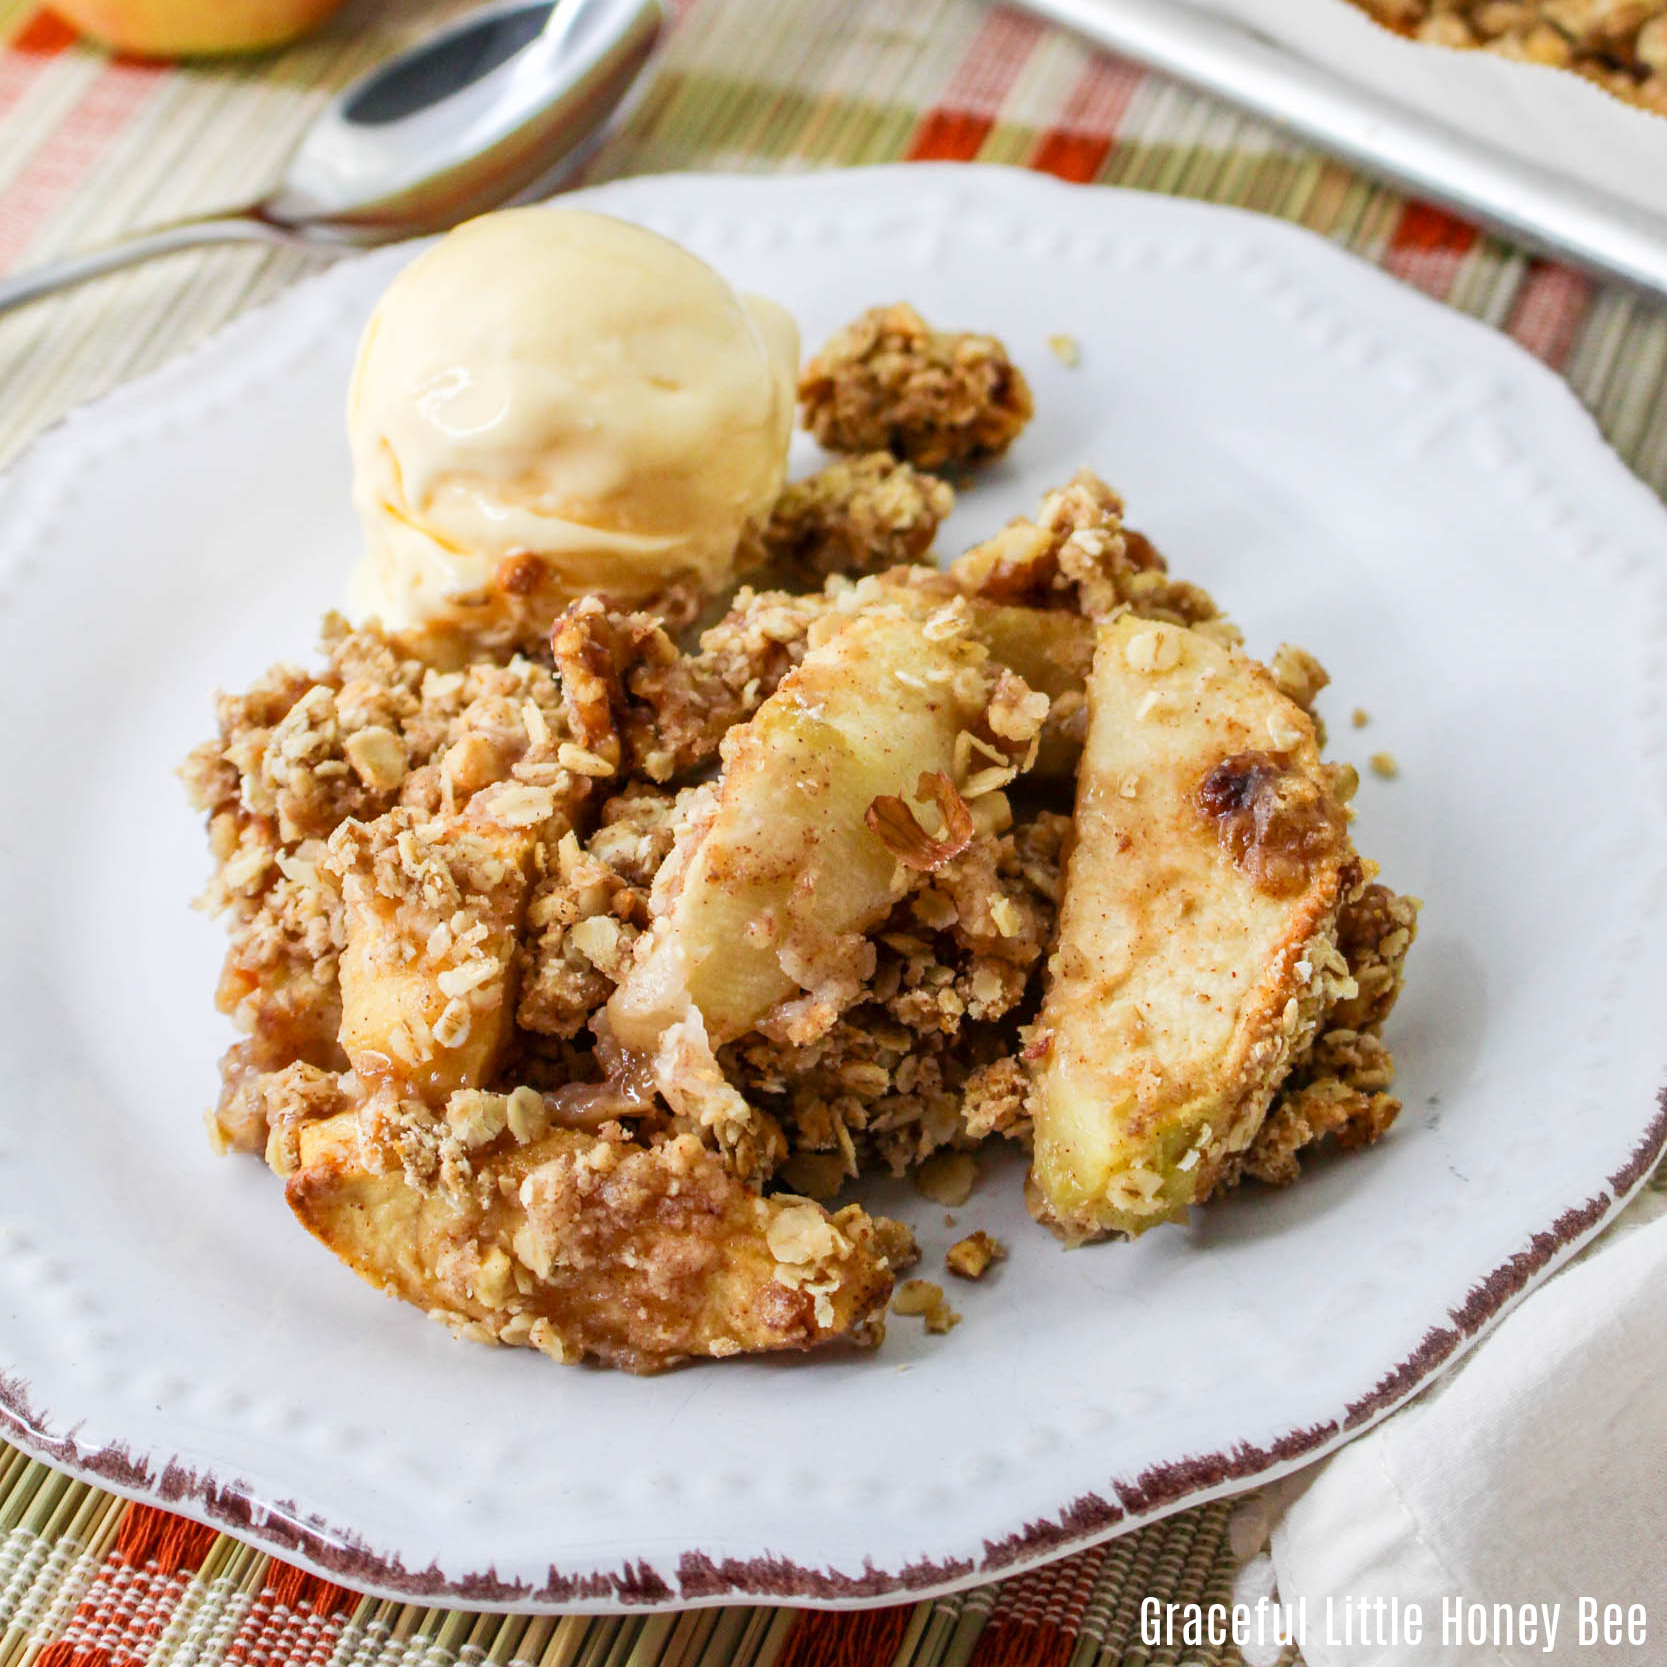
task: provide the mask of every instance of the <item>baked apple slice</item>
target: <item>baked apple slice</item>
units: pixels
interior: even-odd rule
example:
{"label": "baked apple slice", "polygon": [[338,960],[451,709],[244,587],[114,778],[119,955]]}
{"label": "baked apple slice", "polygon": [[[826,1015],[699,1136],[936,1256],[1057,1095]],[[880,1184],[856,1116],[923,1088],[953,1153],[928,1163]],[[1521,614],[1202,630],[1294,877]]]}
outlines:
{"label": "baked apple slice", "polygon": [[1102,627],[1088,688],[1089,720],[1058,934],[1040,1018],[1029,1049],[1035,1136],[1031,1197],[1033,1211],[1071,1241],[1117,1232],[1134,1235],[1209,1195],[1226,1160],[1250,1144],[1282,1076],[1310,1041],[1325,1010],[1354,989],[1336,942],[1338,909],[1369,877],[1346,835],[1352,772],[1321,765],[1312,718],[1280,692],[1265,667],[1202,633],[1126,615]]}
{"label": "baked apple slice", "polygon": [[[470,1339],[538,1348],[564,1362],[591,1357],[634,1372],[652,1372],[688,1358],[810,1348],[842,1337],[865,1346],[879,1342],[893,1280],[884,1249],[907,1234],[850,1206],[833,1215],[806,1199],[762,1197],[735,1179],[695,1135],[677,1135],[653,1145],[545,1125],[542,1097],[525,1087],[508,1096],[466,1093],[454,1096],[440,1125],[425,1125],[420,1108],[367,1105],[300,1127],[300,1166],[287,1183],[286,1198],[301,1224],[371,1284],[416,1305]],[[429,1126],[440,1170],[426,1178],[414,1149]]]}
{"label": "baked apple slice", "polygon": [[1085,685],[1095,649],[1096,627],[1088,617],[1070,611],[999,602],[965,591],[947,574],[919,567],[894,569],[861,582],[854,593],[858,599],[886,594],[926,619],[943,617],[944,607],[964,622],[968,636],[988,649],[992,659],[1020,677],[1031,689],[1049,696],[1051,706],[1032,771],[1034,779],[1061,783],[1073,777],[1080,752]]}
{"label": "baked apple slice", "polygon": [[[629,1048],[651,1050],[695,1009],[712,1048],[744,1034],[787,1002],[859,989],[872,971],[872,950],[863,937],[910,888],[909,862],[925,862],[969,808],[958,796],[1002,785],[1030,762],[1048,702],[1002,666],[950,615],[937,630],[899,604],[817,623],[826,630],[750,720],[730,730],[722,746],[724,769],[713,805],[681,834],[654,888],[657,917],[607,1011],[613,1035]],[[922,781],[934,781],[940,827],[934,836],[905,801],[932,796]],[[921,854],[899,843],[897,831],[918,836]],[[890,818],[872,814],[883,801]]]}
{"label": "baked apple slice", "polygon": [[463,814],[433,817],[398,808],[369,823],[347,821],[331,837],[328,860],[343,889],[346,945],[340,959],[341,1047],[366,1086],[393,1081],[438,1104],[456,1089],[486,1082],[508,1042],[514,1009],[514,951],[532,880],[537,843],[551,810],[549,791],[506,782],[477,795]]}

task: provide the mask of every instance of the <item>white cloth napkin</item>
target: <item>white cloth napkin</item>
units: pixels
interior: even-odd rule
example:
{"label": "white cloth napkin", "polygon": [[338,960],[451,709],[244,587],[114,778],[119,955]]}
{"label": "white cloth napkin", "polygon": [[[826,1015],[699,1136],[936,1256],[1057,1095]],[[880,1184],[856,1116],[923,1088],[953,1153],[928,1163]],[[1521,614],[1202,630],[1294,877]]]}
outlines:
{"label": "white cloth napkin", "polygon": [[[1272,1512],[1271,1571],[1259,1557],[1242,1572],[1239,1596],[1252,1601],[1276,1579],[1280,1604],[1306,1602],[1308,1667],[1513,1667],[1529,1663],[1667,1663],[1667,1193],[1646,1191],[1597,1245],[1521,1303],[1459,1368],[1406,1409],[1264,1502]],[[1359,1641],[1360,1605],[1389,1600],[1373,1639]],[[1414,1644],[1404,1636],[1407,1602],[1421,1605],[1424,1636]],[[1402,1637],[1379,1640],[1395,1599],[1401,1603]],[[1356,1616],[1356,1641],[1340,1641],[1348,1603]],[[1548,1611],[1554,1604],[1556,1628],[1548,1651]],[[1641,1604],[1645,1637],[1635,1638]]]}

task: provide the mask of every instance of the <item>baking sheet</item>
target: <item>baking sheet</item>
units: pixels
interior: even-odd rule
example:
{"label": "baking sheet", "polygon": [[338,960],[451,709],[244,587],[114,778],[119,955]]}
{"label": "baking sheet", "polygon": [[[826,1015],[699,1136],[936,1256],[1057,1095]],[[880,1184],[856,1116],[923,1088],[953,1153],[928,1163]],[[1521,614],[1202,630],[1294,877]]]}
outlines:
{"label": "baking sheet", "polygon": [[1667,119],[1624,103],[1573,73],[1507,59],[1483,51],[1455,51],[1406,39],[1381,27],[1346,0],[1191,0],[1200,9],[1239,21],[1285,48],[1334,69],[1358,83],[1531,162],[1662,215],[1667,215]]}

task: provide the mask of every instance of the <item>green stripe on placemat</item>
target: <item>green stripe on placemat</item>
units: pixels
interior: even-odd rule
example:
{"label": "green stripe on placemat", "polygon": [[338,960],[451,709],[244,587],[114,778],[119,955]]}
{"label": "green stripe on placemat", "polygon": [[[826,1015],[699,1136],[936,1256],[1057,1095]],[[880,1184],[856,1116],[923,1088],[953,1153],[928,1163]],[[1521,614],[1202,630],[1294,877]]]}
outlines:
{"label": "green stripe on placemat", "polygon": [[[1303,224],[1516,338],[1565,375],[1626,461],[1658,492],[1667,490],[1667,314],[1620,288],[1604,289],[1421,207],[1209,100],[1103,56],[1021,14],[966,0],[847,0],[679,0],[679,20],[648,93],[590,170],[593,181],[644,171],[797,169],[930,157],[988,160],[1255,209]],[[70,1480],[0,1444],[0,1667],[86,1667],[120,1661],[210,1665],[228,1659],[338,1667],[438,1667],[481,1662],[553,1667],[1170,1667],[1230,1667],[1236,1651],[1144,1649],[1137,1640],[1140,1601],[1207,1602],[1228,1597],[1234,1573],[1226,1502],[1197,1508],[1046,1569],[960,1595],[851,1616],[738,1606],[651,1618],[506,1618],[372,1600],[307,1577],[240,1543]],[[0,267],[44,260],[150,220],[249,199],[269,184],[312,112],[354,73],[467,0],[355,0],[335,29],[282,53],[242,64],[150,70],[98,59],[26,0],[0,0]],[[305,256],[250,248],[183,255],[0,320],[0,461],[76,403],[174,355],[308,270]]]}

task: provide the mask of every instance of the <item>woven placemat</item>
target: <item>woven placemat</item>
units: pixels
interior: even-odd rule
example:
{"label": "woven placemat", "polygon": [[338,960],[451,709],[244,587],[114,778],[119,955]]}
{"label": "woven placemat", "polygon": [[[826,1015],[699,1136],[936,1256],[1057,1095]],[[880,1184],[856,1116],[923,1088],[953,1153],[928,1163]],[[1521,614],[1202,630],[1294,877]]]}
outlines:
{"label": "woven placemat", "polygon": [[[1667,490],[1667,315],[1635,296],[1523,254],[1278,137],[1269,129],[1011,10],[968,0],[680,0],[676,26],[646,97],[592,166],[592,179],[672,169],[778,170],[920,158],[989,160],[1253,208],[1304,224],[1512,336],[1566,377],[1628,464],[1658,492]],[[562,1667],[1216,1667],[1241,1660],[1234,1650],[1142,1648],[1137,1617],[1141,1599],[1206,1603],[1229,1598],[1235,1571],[1225,1502],[1198,1508],[1032,1574],[949,1598],[849,1616],[735,1606],[671,1616],[616,1619],[493,1617],[372,1600],[308,1576],[220,1534],[72,1481],[0,1444],[0,1667],[293,1662],[348,1667],[487,1662]],[[49,258],[141,223],[250,198],[268,183],[318,103],[361,68],[463,6],[459,0],[354,0],[330,31],[279,55],[228,67],[155,66],[108,59],[83,47],[33,0],[0,0],[0,270]],[[181,351],[309,269],[297,253],[236,249],[178,256],[0,320],[0,462],[76,403]]]}

